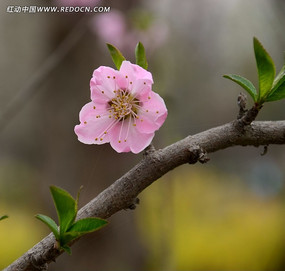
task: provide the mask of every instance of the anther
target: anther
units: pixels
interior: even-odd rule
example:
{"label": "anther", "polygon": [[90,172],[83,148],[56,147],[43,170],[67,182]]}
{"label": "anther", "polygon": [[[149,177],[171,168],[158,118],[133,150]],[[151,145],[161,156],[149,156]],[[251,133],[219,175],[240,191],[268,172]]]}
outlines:
{"label": "anther", "polygon": [[94,105],[93,107],[94,111],[96,108]]}
{"label": "anther", "polygon": [[104,138],[100,138],[100,141],[104,140],[102,139]]}
{"label": "anther", "polygon": [[118,142],[119,143],[121,143],[120,139]]}
{"label": "anther", "polygon": [[104,94],[104,91],[102,91],[102,94]]}
{"label": "anther", "polygon": [[113,76],[113,80],[114,79],[117,77]]}
{"label": "anther", "polygon": [[87,124],[86,120],[85,122],[84,120],[84,124]]}
{"label": "anther", "polygon": [[110,76],[107,76],[107,78],[110,78]]}
{"label": "anther", "polygon": [[98,138],[95,138],[95,141],[98,141]]}

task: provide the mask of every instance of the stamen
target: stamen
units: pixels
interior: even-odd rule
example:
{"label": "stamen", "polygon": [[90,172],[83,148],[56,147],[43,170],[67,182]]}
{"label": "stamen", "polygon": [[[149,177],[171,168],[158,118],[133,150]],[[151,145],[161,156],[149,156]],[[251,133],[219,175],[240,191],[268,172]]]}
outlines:
{"label": "stamen", "polygon": [[129,131],[130,130],[131,118],[129,118],[129,120],[127,132],[126,137],[124,141],[126,142],[128,137]]}
{"label": "stamen", "polygon": [[[119,133],[119,142],[121,138],[122,130],[123,130],[123,125],[124,125],[124,118],[122,119],[122,124],[121,124],[120,133]],[[120,142],[119,143],[120,143]]]}

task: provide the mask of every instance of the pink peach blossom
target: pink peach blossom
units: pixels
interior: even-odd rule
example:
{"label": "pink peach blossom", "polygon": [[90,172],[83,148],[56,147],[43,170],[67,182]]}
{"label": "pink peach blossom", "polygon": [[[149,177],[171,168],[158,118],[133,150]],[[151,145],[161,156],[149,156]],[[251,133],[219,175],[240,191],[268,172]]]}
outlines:
{"label": "pink peach blossom", "polygon": [[151,54],[157,49],[164,45],[167,40],[169,35],[168,26],[164,23],[156,19],[152,22],[150,24],[147,28],[143,29],[138,28],[132,21],[133,20],[128,20],[126,14],[118,10],[112,9],[112,12],[108,13],[102,13],[92,17],[90,22],[90,26],[92,30],[102,41],[116,45],[116,47],[120,48],[126,51],[132,52],[138,40],[142,42],[148,50],[148,54]]}
{"label": "pink peach blossom", "polygon": [[159,129],[164,122],[167,116],[167,110],[163,99],[151,89],[153,82],[152,74],[139,66],[124,60],[119,71],[113,69],[109,67],[102,66],[94,71],[90,84],[92,101],[83,106],[79,114],[80,124],[75,126],[75,132],[78,136],[78,140],[86,144],[99,144],[110,143],[113,148],[118,152],[128,152],[139,153],[149,145],[154,137],[155,131]]}

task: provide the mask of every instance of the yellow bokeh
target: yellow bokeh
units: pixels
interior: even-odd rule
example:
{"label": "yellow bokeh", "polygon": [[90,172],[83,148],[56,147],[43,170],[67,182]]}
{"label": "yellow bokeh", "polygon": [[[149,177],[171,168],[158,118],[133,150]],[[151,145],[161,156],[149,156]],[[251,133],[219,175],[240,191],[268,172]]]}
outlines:
{"label": "yellow bokeh", "polygon": [[183,270],[187,271],[194,270],[249,270],[254,271],[275,270],[282,259],[284,250],[284,207],[278,198],[272,198],[266,199],[258,197],[243,184],[237,177],[219,173],[214,170],[196,167],[183,167],[161,179],[144,192],[141,197],[141,205],[137,213],[137,220],[144,244],[148,251],[148,263],[147,270]]}
{"label": "yellow bokeh", "polygon": [[34,217],[34,215],[21,210],[10,209],[6,206],[0,206],[0,210],[5,210],[5,214],[9,214],[9,218],[4,220],[0,221],[0,269],[4,268],[23,254],[29,249],[43,238],[46,233],[43,228],[40,224]]}

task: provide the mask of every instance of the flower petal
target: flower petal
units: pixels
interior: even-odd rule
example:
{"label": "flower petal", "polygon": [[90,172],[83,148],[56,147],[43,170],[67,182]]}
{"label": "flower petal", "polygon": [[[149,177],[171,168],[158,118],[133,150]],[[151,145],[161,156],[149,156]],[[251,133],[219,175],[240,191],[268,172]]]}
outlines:
{"label": "flower petal", "polygon": [[152,74],[146,70],[139,66],[128,61],[123,61],[121,66],[120,69],[120,73],[124,76],[128,76],[128,77],[130,81],[134,81],[139,79],[143,80],[148,84],[150,85],[154,83],[153,82]]}
{"label": "flower petal", "polygon": [[109,138],[109,131],[117,121],[113,118],[109,118],[109,115],[106,109],[101,106],[103,105],[97,105],[99,108],[96,107],[94,102],[90,102],[83,106],[80,112],[80,124],[75,126],[74,130],[77,136],[79,141],[86,144],[102,144],[110,141]]}
{"label": "flower petal", "polygon": [[[151,85],[144,80],[140,79],[139,79],[137,80],[136,80],[129,82],[129,86],[127,88],[133,96],[139,99],[140,99],[140,97],[145,95],[149,92],[151,91]],[[131,83],[133,84],[130,84]]]}
{"label": "flower petal", "polygon": [[141,107],[138,111],[139,120],[138,118],[136,121],[136,126],[138,130],[139,131],[143,133],[151,133],[157,130],[161,127],[165,120],[167,116],[167,109],[165,105],[164,100],[156,93],[152,91],[151,90],[148,94],[143,96],[142,99]]}
{"label": "flower petal", "polygon": [[117,71],[109,67],[101,66],[93,72],[93,76],[91,79],[90,84],[91,94],[91,98],[93,101],[102,102],[111,100],[115,95],[114,91],[120,88],[124,88],[128,85],[127,84],[126,78],[125,78]]}
{"label": "flower petal", "polygon": [[91,119],[95,119],[97,116],[97,118],[100,116],[105,115],[108,113],[107,110],[107,103],[102,104],[102,103],[89,102],[83,106],[79,114],[79,118],[80,122],[88,121]]}
{"label": "flower petal", "polygon": [[134,153],[138,153],[140,152],[148,146],[151,142],[154,136],[154,133],[147,133],[149,134],[139,132],[133,124],[131,118],[127,119],[129,120],[122,121],[115,125],[112,129],[109,136],[111,146],[118,152],[127,152],[131,151]]}

